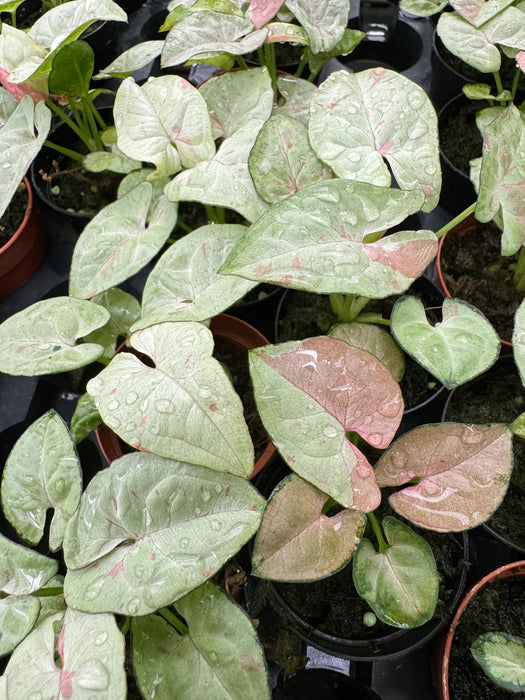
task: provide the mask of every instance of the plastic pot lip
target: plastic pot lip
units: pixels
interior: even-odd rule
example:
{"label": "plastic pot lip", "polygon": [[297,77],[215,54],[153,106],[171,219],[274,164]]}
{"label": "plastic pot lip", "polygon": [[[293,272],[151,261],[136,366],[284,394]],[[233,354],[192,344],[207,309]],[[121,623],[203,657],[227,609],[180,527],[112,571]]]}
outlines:
{"label": "plastic pot lip", "polygon": [[[269,344],[268,339],[255,328],[243,320],[225,313],[212,318],[209,329],[220,338],[228,340],[239,347],[250,349]],[[94,430],[97,443],[105,459],[109,463],[123,455],[118,436],[104,423]],[[251,481],[269,463],[276,453],[276,449],[273,443],[269,441],[263,453],[255,463],[253,471],[249,478]],[[125,348],[127,343],[123,342],[117,349],[117,353]]]}
{"label": "plastic pot lip", "polygon": [[450,700],[448,684],[448,676],[450,661],[450,653],[455,631],[460,621],[462,615],[468,604],[475,594],[485,585],[494,580],[520,575],[525,576],[525,560],[521,560],[499,567],[486,575],[469,589],[457,609],[449,628],[445,641],[440,662],[439,684],[440,700]]}
{"label": "plastic pot lip", "polygon": [[[461,101],[467,104],[472,104],[463,93],[458,93],[445,103],[438,112],[438,125],[445,111],[451,107],[455,103]],[[448,158],[440,147],[440,156],[446,165],[458,176],[470,182],[469,174],[464,172],[455,166]]]}
{"label": "plastic pot lip", "polygon": [[16,245],[18,239],[21,237],[31,215],[33,207],[33,195],[31,185],[27,176],[24,176],[23,181],[25,183],[28,196],[28,202],[24,217],[20,225],[15,233],[0,249],[0,255],[5,252],[7,252],[10,247]]}
{"label": "plastic pot lip", "polygon": [[471,84],[474,82],[453,68],[449,65],[441,54],[439,48],[437,41],[438,40],[444,45],[437,31],[437,25],[433,33],[432,50],[436,58],[441,64],[445,68],[449,71],[453,73],[458,79],[463,80],[467,84]]}

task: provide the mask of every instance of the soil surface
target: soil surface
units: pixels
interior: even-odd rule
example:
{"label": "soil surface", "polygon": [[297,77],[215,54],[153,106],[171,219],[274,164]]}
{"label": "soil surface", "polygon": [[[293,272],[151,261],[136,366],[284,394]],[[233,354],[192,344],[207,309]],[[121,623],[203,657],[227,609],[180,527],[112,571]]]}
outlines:
{"label": "soil surface", "polygon": [[486,585],[472,598],[462,616],[454,636],[451,651],[449,675],[450,700],[516,700],[525,698],[525,693],[515,693],[502,689],[487,677],[470,652],[470,647],[478,636],[487,632],[500,631],[519,636],[525,637],[525,593],[524,576],[496,580]]}
{"label": "soil surface", "polygon": [[0,249],[4,246],[18,230],[25,216],[28,204],[28,194],[25,184],[22,182],[6,210],[0,221]]}
{"label": "soil surface", "polygon": [[[512,360],[508,357],[508,361],[502,359],[481,378],[456,389],[450,397],[445,416],[446,421],[482,424],[489,423],[510,423],[525,410],[525,390]],[[514,435],[513,441],[514,465],[509,488],[501,505],[492,517],[486,523],[495,533],[521,548],[525,549],[525,440]]]}
{"label": "soil surface", "polygon": [[440,148],[448,160],[459,170],[468,177],[470,170],[469,161],[482,155],[483,140],[476,124],[476,113],[489,105],[483,101],[469,101],[465,98],[454,102],[440,113],[439,122]]}
{"label": "soil surface", "polygon": [[447,234],[442,246],[441,257],[442,274],[451,296],[465,300],[480,310],[494,326],[501,339],[511,341],[514,324],[514,314],[524,297],[515,289],[513,277],[519,254],[507,257],[501,256],[501,231],[491,224],[479,224],[472,232],[463,236],[454,231]]}

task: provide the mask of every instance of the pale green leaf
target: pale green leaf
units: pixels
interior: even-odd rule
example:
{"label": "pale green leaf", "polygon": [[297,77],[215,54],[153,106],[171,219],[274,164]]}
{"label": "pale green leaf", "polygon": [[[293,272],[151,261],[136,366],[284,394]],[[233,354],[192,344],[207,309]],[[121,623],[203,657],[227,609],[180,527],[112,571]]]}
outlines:
{"label": "pale green leaf", "polygon": [[427,17],[442,11],[448,4],[448,0],[401,0],[400,7],[404,12],[420,17]]}
{"label": "pale green leaf", "polygon": [[4,593],[12,595],[28,595],[42,587],[55,575],[58,569],[58,565],[56,561],[15,543],[0,534],[0,559],[2,563],[0,570],[0,590]]}
{"label": "pale green leaf", "polygon": [[364,456],[346,437],[347,432],[354,431],[375,448],[383,449],[390,443],[401,421],[403,405],[400,389],[385,366],[370,354],[352,347],[340,340],[324,336],[263,347],[250,351],[250,371],[259,414],[273,442],[290,468],[319,489],[330,495],[342,505],[367,512],[377,507],[380,497],[372,468]]}
{"label": "pale green leaf", "polygon": [[441,185],[437,117],[431,102],[423,90],[411,80],[395,72],[382,68],[375,68],[352,74],[342,70],[332,73],[322,84],[312,99],[309,129],[310,142],[317,155],[341,177],[387,187],[392,183],[389,167],[401,189],[420,190],[425,196],[423,211],[431,211],[438,203]]}
{"label": "pale green leaf", "polygon": [[254,459],[253,448],[247,427],[243,417],[243,407],[220,363],[212,357],[213,337],[207,328],[197,323],[180,322],[159,324],[137,332],[129,339],[134,349],[154,359],[155,367],[147,366],[137,357],[128,352],[118,353],[104,370],[86,385],[105,423],[133,447],[150,451],[161,456],[178,459],[247,477],[251,474]]}
{"label": "pale green leaf", "polygon": [[18,8],[25,0],[5,0],[2,2],[0,2],[0,12],[12,12]]}
{"label": "pale green leaf", "polygon": [[6,517],[23,539],[33,545],[38,543],[43,536],[48,509],[53,509],[54,513],[49,527],[49,546],[52,551],[57,551],[61,546],[66,525],[79,503],[82,487],[82,475],[76,450],[63,420],[55,411],[50,410],[34,422],[17,441],[6,462],[2,477],[2,506]]}
{"label": "pale green leaf", "polygon": [[489,369],[499,356],[501,346],[499,337],[493,327],[480,311],[463,300],[447,298],[443,302],[441,322],[431,325],[427,319],[423,304],[419,298],[412,296],[407,296],[397,300],[392,311],[391,324],[393,335],[402,348],[449,389],[463,384]]}
{"label": "pale green leaf", "polygon": [[514,329],[512,339],[512,344],[515,362],[520,374],[521,381],[525,386],[525,300],[522,301],[515,314]]}
{"label": "pale green leaf", "polygon": [[422,193],[417,191],[401,191],[354,181],[335,179],[314,184],[288,197],[275,205],[252,225],[223,267],[221,272],[318,293],[341,292],[376,298],[382,298],[408,289],[414,279],[420,276],[437,251],[437,240],[434,233],[427,231],[407,231],[391,234],[373,243],[363,242],[369,234],[381,232],[405,219],[409,214],[419,209],[423,199]]}
{"label": "pale green leaf", "polygon": [[115,98],[114,111],[118,137],[118,145],[124,154],[137,160],[154,163],[159,175],[168,175],[178,172],[182,167],[189,168],[204,160],[212,158],[215,152],[215,145],[212,138],[210,121],[205,102],[197,89],[180,76],[167,75],[148,80],[143,86],[139,86],[131,77],[124,80],[119,89]]}
{"label": "pale green leaf", "polygon": [[296,475],[292,475],[280,483],[269,499],[255,543],[252,556],[252,574],[259,577],[282,581],[313,581],[330,576],[348,563],[366,526],[366,517],[360,511],[345,509],[330,517],[321,513],[328,496]]}
{"label": "pale green leaf", "polygon": [[279,75],[276,82],[278,91],[282,98],[273,109],[273,115],[284,115],[289,116],[302,122],[303,124],[308,125],[310,117],[310,103],[312,98],[316,91],[315,85],[308,81],[289,75]]}
{"label": "pale green leaf", "polygon": [[471,24],[477,28],[499,13],[514,2],[512,0],[451,0],[450,4],[459,14]]}
{"label": "pale green leaf", "polygon": [[99,361],[105,364],[114,356],[118,340],[129,336],[131,327],[140,317],[141,313],[139,303],[135,297],[115,287],[94,296],[91,301],[106,309],[110,314],[110,318],[105,326],[94,331],[84,338],[88,342],[98,343],[104,347],[104,352]]}
{"label": "pale green leaf", "polygon": [[75,410],[71,419],[70,433],[73,441],[77,444],[87,437],[90,433],[102,423],[102,419],[92,399],[89,394],[85,393],[78,400]]}
{"label": "pale green leaf", "polygon": [[90,298],[121,283],[144,267],[159,251],[166,241],[176,223],[177,207],[171,203],[162,195],[156,197],[152,185],[147,182],[143,182],[114,202],[106,206],[86,225],[79,238],[74,250],[70,273],[69,291],[72,296],[82,298]]}
{"label": "pale green leaf", "polygon": [[64,554],[68,569],[64,589],[68,604],[88,612],[112,611],[128,615],[145,615],[178,599],[202,583],[214,573],[250,539],[259,526],[264,501],[253,486],[244,479],[193,465],[175,462],[151,454],[133,453],[120,458],[94,477],[83,494],[80,507],[68,526],[64,543]]}
{"label": "pale green leaf", "polygon": [[141,167],[141,163],[134,159],[129,158],[121,152],[120,153],[118,148],[113,148],[112,151],[97,151],[86,154],[83,159],[82,163],[85,169],[91,172],[101,172],[105,170],[109,170],[118,173],[127,174]]}
{"label": "pale green leaf", "polygon": [[313,75],[317,75],[325,63],[332,58],[348,55],[353,52],[366,35],[363,31],[346,28],[342,37],[331,50],[309,55],[308,56],[308,65],[310,70]]}
{"label": "pale green leaf", "polygon": [[[37,77],[32,75],[44,62],[48,54],[47,49],[36,42],[23,31],[3,22],[0,37],[0,64],[9,75],[9,81],[16,84],[26,81],[32,76],[28,82],[32,88],[42,91],[44,97],[47,93],[47,75]],[[48,73],[52,65],[48,65]]]}
{"label": "pale green leaf", "polygon": [[242,697],[249,697],[255,700],[269,700],[270,694],[264,654],[252,623],[244,611],[211,582],[207,582],[177,602],[176,607],[187,623],[189,630],[187,634],[181,635],[163,619],[157,616],[138,617],[132,621],[133,648],[133,660],[140,687],[145,697],[155,696],[156,700],[172,700],[175,686],[178,700],[235,700]]}
{"label": "pale green leaf", "polygon": [[472,645],[471,652],[474,658],[481,666],[490,679],[500,687],[516,693],[525,691],[525,639],[501,632],[489,632],[478,637]]}
{"label": "pale green leaf", "polygon": [[11,115],[12,115],[19,103],[17,101],[5,88],[1,87],[0,90],[0,127],[3,127]]}
{"label": "pale green leaf", "polygon": [[35,303],[10,317],[0,325],[0,348],[2,355],[2,371],[9,374],[29,376],[62,372],[82,367],[94,361],[102,354],[103,348],[99,345],[87,343],[75,343],[93,330],[102,326],[108,321],[109,315],[106,310],[89,302],[69,297],[56,297]]}
{"label": "pale green leaf", "polygon": [[18,596],[14,595],[0,600],[0,657],[10,653],[29,633],[33,628],[40,612],[40,602],[38,598],[30,595]]}
{"label": "pale green leaf", "polygon": [[320,2],[316,0],[287,0],[286,4],[288,9],[292,11],[298,21],[305,29],[308,35],[311,49],[313,53],[327,52],[331,49],[340,41],[347,26],[350,9],[350,0],[333,0],[329,2]]}
{"label": "pale green leaf", "polygon": [[383,519],[382,524],[388,546],[385,552],[377,552],[368,538],[361,541],[354,556],[353,565],[353,580],[358,594],[367,601],[379,619],[393,626],[403,628],[419,627],[432,618],[438,600],[439,584],[439,576],[432,550],[426,541],[418,534],[395,518],[389,516]]}
{"label": "pale green leaf", "polygon": [[148,277],[142,297],[142,318],[133,325],[133,331],[164,321],[204,321],[224,311],[255,287],[257,283],[233,276],[223,275],[217,272],[233,248],[248,230],[244,226],[232,224],[212,224],[200,228],[184,236],[169,247]]}
{"label": "pale green leaf", "polygon": [[284,115],[276,115],[266,122],[259,133],[250,154],[248,162],[251,176],[259,195],[268,203],[273,204],[301,189],[318,181],[332,179],[332,170],[318,159],[310,146],[307,127],[299,121]]}
{"label": "pale green leaf", "polygon": [[160,55],[164,44],[164,40],[152,40],[139,43],[131,47],[125,51],[107,66],[94,76],[95,80],[117,77],[124,78],[128,77],[136,71],[144,67]]}

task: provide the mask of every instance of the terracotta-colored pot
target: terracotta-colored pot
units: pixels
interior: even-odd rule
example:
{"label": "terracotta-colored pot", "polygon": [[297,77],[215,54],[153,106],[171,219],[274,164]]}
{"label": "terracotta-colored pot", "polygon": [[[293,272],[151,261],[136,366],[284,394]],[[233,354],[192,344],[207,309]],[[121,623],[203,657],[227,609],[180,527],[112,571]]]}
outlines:
{"label": "terracotta-colored pot", "polygon": [[[241,319],[227,314],[222,314],[212,319],[210,329],[215,337],[228,341],[237,347],[248,349],[270,344],[268,340],[255,328]],[[100,449],[105,459],[110,463],[124,454],[123,444],[117,435],[103,423],[95,432]],[[249,478],[253,479],[266,465],[275,454],[275,448],[272,442],[269,442],[263,453],[255,463],[253,472]]]}
{"label": "terracotta-colored pot", "polygon": [[525,575],[525,560],[514,562],[498,568],[488,574],[479,581],[466,593],[464,598],[457,610],[444,641],[442,640],[436,651],[436,655],[438,660],[435,666],[435,676],[434,681],[439,700],[450,700],[449,686],[448,681],[451,649],[455,631],[461,619],[463,613],[471,600],[482,587],[491,582],[496,580],[519,575]]}
{"label": "terracotta-colored pot", "polygon": [[0,248],[0,297],[9,294],[29,279],[37,270],[41,264],[47,249],[47,239],[41,223],[40,214],[33,204],[33,196],[31,187],[28,178],[23,178],[28,194],[28,204],[24,218],[18,229],[8,242]]}
{"label": "terracotta-colored pot", "polygon": [[[477,220],[473,213],[470,216],[449,232],[442,236],[439,242],[434,275],[434,281],[443,291],[446,297],[452,296],[445,279],[442,270],[443,248],[444,244],[449,233],[455,232],[462,236],[467,235],[478,226],[481,225]],[[512,342],[500,338],[502,346],[502,352],[507,353],[512,351]],[[499,229],[495,227],[495,231],[500,235]]]}

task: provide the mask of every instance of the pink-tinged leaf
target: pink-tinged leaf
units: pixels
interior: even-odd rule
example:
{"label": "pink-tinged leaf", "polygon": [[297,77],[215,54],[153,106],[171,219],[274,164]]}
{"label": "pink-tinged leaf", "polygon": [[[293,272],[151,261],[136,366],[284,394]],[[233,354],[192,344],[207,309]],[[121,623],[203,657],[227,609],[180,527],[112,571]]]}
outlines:
{"label": "pink-tinged leaf", "polygon": [[396,486],[407,483],[415,477],[422,479],[416,484],[390,495],[390,504],[396,511],[416,524],[437,531],[460,531],[474,527],[487,520],[500,504],[506,492],[512,469],[512,434],[507,425],[502,424],[486,425],[468,425],[452,423],[423,425],[403,436],[385,453],[376,466],[376,479],[379,486]]}
{"label": "pink-tinged leaf", "polygon": [[499,13],[512,3],[512,0],[451,0],[450,4],[457,12],[473,26],[478,27]]}
{"label": "pink-tinged leaf", "polygon": [[283,4],[285,0],[249,0],[250,8],[248,15],[256,28],[256,29],[260,29],[275,16]]}
{"label": "pink-tinged leaf", "polygon": [[521,71],[525,73],[525,51],[519,51],[515,58],[516,60],[516,65]]}
{"label": "pink-tinged leaf", "polygon": [[250,367],[259,413],[274,443],[293,470],[318,488],[331,495],[343,505],[367,512],[377,507],[380,497],[372,468],[360,451],[346,439],[346,431],[355,431],[375,448],[385,448],[393,438],[401,420],[403,405],[400,389],[385,366],[369,353],[352,347],[342,341],[326,337],[318,337],[299,342],[291,342],[250,351]]}
{"label": "pink-tinged leaf", "polygon": [[252,560],[252,573],[262,578],[284,581],[310,581],[327,577],[348,563],[366,526],[366,517],[359,511],[346,509],[329,518],[322,511],[327,499],[327,495],[296,475],[292,475],[279,484],[268,502],[256,540]]}

